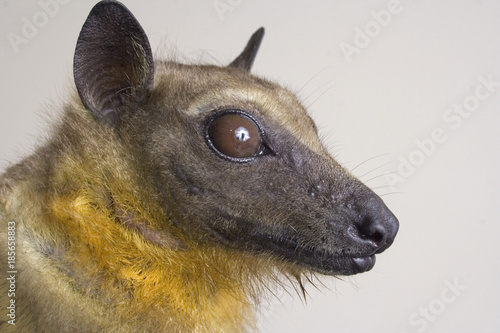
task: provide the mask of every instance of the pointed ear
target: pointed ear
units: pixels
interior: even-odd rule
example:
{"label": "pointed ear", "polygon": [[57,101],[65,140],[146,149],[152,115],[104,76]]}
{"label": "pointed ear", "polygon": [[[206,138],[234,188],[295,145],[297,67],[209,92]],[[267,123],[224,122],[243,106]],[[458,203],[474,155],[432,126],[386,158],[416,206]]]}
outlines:
{"label": "pointed ear", "polygon": [[116,1],[105,0],[98,3],[91,11],[81,30],[77,43],[74,58],[74,76],[77,89],[84,106],[100,121],[106,123],[119,130],[121,116],[128,112],[134,112],[146,98],[153,87],[154,67],[152,54],[149,42],[145,33],[139,23],[128,9],[122,4]]}
{"label": "pointed ear", "polygon": [[262,40],[264,35],[264,29],[265,28],[261,27],[252,35],[245,48],[241,54],[228,66],[230,67],[234,67],[243,69],[249,72],[250,71]]}

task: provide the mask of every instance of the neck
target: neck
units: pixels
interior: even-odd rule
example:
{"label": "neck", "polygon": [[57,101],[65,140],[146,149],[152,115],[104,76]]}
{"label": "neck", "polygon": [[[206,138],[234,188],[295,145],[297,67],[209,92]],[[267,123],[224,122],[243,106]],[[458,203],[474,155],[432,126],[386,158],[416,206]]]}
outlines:
{"label": "neck", "polygon": [[115,316],[147,322],[157,328],[167,325],[166,330],[177,331],[220,331],[240,331],[252,318],[251,304],[255,303],[254,280],[263,280],[273,272],[266,260],[223,248],[199,244],[182,236],[169,221],[163,210],[151,203],[156,202],[144,185],[134,186],[137,182],[124,171],[114,172],[107,171],[99,176],[90,170],[88,163],[78,163],[75,158],[69,158],[65,161],[60,161],[60,166],[53,179],[56,190],[50,200],[51,217],[55,219],[65,237],[64,244],[70,244],[51,258],[57,267],[64,272],[70,272],[67,281],[81,293],[96,299]]}
{"label": "neck", "polygon": [[[289,277],[300,277],[300,270],[295,266],[284,264],[261,255],[257,256],[213,245],[201,244],[184,235],[169,219],[165,211],[157,203],[161,201],[155,195],[155,190],[144,179],[138,179],[133,163],[118,140],[104,132],[112,149],[97,149],[94,132],[79,129],[79,135],[89,135],[88,139],[70,138],[64,142],[83,141],[89,143],[78,150],[59,145],[50,159],[45,156],[38,157],[50,165],[33,169],[35,173],[14,192],[44,205],[11,207],[20,212],[16,219],[24,221],[27,248],[37,253],[35,261],[26,263],[25,271],[40,277],[37,288],[31,279],[26,280],[26,290],[30,290],[30,297],[44,301],[49,298],[52,308],[45,307],[43,313],[50,313],[56,323],[62,316],[68,322],[79,316],[80,323],[85,323],[91,331],[122,327],[124,331],[211,332],[221,331],[242,332],[253,323],[253,307],[269,283],[279,282],[282,273]],[[41,178],[36,172],[47,172]]]}

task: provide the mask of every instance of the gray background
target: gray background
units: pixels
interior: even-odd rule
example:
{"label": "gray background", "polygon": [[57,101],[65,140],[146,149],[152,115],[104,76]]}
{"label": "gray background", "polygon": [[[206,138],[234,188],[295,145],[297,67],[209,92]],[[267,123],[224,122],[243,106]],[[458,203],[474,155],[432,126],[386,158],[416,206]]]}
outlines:
{"label": "gray background", "polygon": [[[143,26],[157,55],[226,65],[241,51],[251,33],[261,26],[266,26],[266,35],[254,66],[254,73],[277,81],[296,91],[319,125],[325,143],[339,160],[381,195],[400,220],[401,229],[393,247],[378,257],[376,266],[371,272],[342,280],[321,278],[326,287],[308,288],[310,295],[305,305],[296,295],[281,291],[264,306],[259,325],[261,332],[498,332],[500,328],[500,243],[498,239],[500,232],[500,155],[500,84],[493,84],[488,92],[481,80],[500,81],[500,2],[491,0],[463,1],[363,1],[260,1],[243,0],[151,1],[123,0]],[[56,114],[66,96],[74,90],[71,65],[75,42],[93,1],[60,0],[48,10],[41,5],[55,0],[28,1],[0,0],[0,169],[29,153],[44,134],[46,114]],[[14,34],[26,38],[25,43],[16,46],[10,40]],[[460,115],[452,109],[463,104],[472,111]],[[358,51],[349,57],[342,51],[349,44]],[[38,23],[37,31],[23,29],[27,22]]]}

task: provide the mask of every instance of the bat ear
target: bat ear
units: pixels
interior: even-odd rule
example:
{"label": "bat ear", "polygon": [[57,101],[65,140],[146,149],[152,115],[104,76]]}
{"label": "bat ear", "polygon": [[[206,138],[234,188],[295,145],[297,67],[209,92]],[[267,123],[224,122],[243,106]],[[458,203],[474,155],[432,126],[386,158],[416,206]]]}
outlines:
{"label": "bat ear", "polygon": [[242,52],[234,61],[229,64],[229,67],[234,67],[243,69],[248,72],[250,71],[258,51],[260,45],[264,35],[264,31],[265,31],[263,27],[261,27],[252,35],[245,48]]}
{"label": "bat ear", "polygon": [[128,9],[122,4],[116,1],[105,0],[98,3],[91,11],[81,30],[77,43],[74,58],[74,75],[76,87],[84,106],[100,121],[108,124],[119,130],[121,117],[126,113],[136,111],[147,97],[153,86],[154,72],[154,64],[150,45],[147,36],[139,23]]}

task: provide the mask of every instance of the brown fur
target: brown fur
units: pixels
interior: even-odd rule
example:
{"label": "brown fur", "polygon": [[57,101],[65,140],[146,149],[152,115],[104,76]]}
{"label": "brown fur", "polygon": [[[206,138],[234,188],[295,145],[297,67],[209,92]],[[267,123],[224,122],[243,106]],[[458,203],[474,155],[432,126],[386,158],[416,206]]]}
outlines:
{"label": "brown fur", "polygon": [[[300,281],[302,275],[317,272],[332,275],[360,273],[371,268],[374,254],[390,246],[397,230],[397,222],[377,197],[333,160],[318,138],[316,127],[295,96],[280,86],[249,74],[261,35],[228,67],[184,65],[167,61],[148,62],[148,42],[130,18],[135,37],[128,68],[115,67],[105,55],[101,62],[115,71],[129,71],[129,75],[116,74],[86,78],[87,72],[75,70],[79,99],[75,94],[65,106],[61,120],[55,125],[49,140],[31,156],[10,168],[0,178],[0,248],[7,248],[7,222],[14,221],[16,225],[16,325],[7,324],[5,315],[0,321],[2,332],[237,332],[253,328],[253,310],[264,290],[286,277]],[[271,153],[245,160],[233,160],[222,157],[207,144],[206,125],[212,118],[228,110],[237,110],[257,119]],[[99,8],[112,8],[108,15],[116,9],[120,17],[129,15],[118,2],[106,1]],[[7,308],[9,284],[1,279],[1,308]],[[75,57],[75,68],[89,60]],[[7,257],[1,255],[2,267],[6,267]],[[88,44],[79,42],[84,53]]]}

